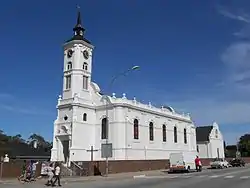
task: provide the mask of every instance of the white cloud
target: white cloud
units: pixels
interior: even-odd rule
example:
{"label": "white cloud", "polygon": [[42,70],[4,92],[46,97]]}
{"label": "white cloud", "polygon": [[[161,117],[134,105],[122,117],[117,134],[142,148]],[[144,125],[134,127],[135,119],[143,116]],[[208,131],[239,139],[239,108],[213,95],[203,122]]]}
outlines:
{"label": "white cloud", "polygon": [[0,99],[2,99],[13,98],[14,96],[12,94],[6,93],[0,93]]}
{"label": "white cloud", "polygon": [[[215,85],[217,93],[212,94],[208,97],[198,96],[196,93],[194,98],[186,101],[174,102],[171,105],[178,110],[179,109],[184,109],[185,112],[189,112],[191,116],[197,125],[206,125],[211,124],[214,120],[220,124],[236,124],[234,125],[242,124],[246,124],[250,123],[250,98],[249,100],[250,92],[250,43],[246,40],[233,43],[227,47],[221,55],[221,60],[225,67],[225,74],[220,82]],[[226,17],[243,23],[244,29],[239,32],[235,35],[243,37],[244,36],[250,36],[246,31],[250,30],[250,16],[242,12],[237,11],[236,13],[230,12],[225,9],[220,7],[219,13]]]}
{"label": "white cloud", "polygon": [[42,109],[37,109],[26,107],[24,108],[16,106],[1,104],[0,105],[0,109],[6,110],[14,113],[19,113],[29,115],[48,115],[52,114],[46,111],[40,110]]}
{"label": "white cloud", "polygon": [[231,19],[237,20],[240,21],[247,23],[250,23],[250,19],[249,15],[244,13],[245,12],[241,12],[237,11],[237,13],[234,13],[227,10],[226,9],[225,7],[219,7],[218,12],[222,15]]}
{"label": "white cloud", "polygon": [[[19,113],[29,115],[49,115],[52,113],[42,109],[39,109],[35,108],[29,105],[27,105],[27,101],[21,100],[25,105],[18,104],[18,103],[20,100],[21,99],[17,100],[17,99],[14,95],[7,93],[0,93],[0,109],[5,111],[9,111],[13,113]],[[38,104],[37,106],[39,106]]]}
{"label": "white cloud", "polygon": [[242,41],[235,42],[228,46],[222,54],[221,57],[222,62],[223,62],[226,67],[227,75],[226,82],[230,82],[229,83],[232,88],[244,91],[250,91],[250,44],[249,40],[246,40],[246,39],[250,39],[250,16],[242,11],[242,9],[238,9],[238,11],[230,12],[223,7],[220,7],[219,12],[221,14],[231,19],[237,20],[243,22],[244,22],[243,25],[242,29],[238,32],[234,33],[235,36],[243,38],[244,40],[240,40]]}
{"label": "white cloud", "polygon": [[222,62],[223,62],[226,67],[227,75],[227,81],[232,85],[230,86],[236,88],[234,89],[239,89],[243,91],[250,91],[250,43],[248,42],[237,42],[239,43],[234,43],[229,46],[224,52],[221,57]]}
{"label": "white cloud", "polygon": [[216,99],[212,99],[206,98],[208,99],[195,99],[187,101],[175,102],[171,104],[174,108],[184,110],[185,112],[189,112],[194,121],[199,125],[206,125],[210,124],[214,121],[218,122],[220,124],[241,124],[250,123],[250,114],[249,116],[250,108],[250,103],[247,103],[243,101],[242,102],[238,101],[221,101]]}

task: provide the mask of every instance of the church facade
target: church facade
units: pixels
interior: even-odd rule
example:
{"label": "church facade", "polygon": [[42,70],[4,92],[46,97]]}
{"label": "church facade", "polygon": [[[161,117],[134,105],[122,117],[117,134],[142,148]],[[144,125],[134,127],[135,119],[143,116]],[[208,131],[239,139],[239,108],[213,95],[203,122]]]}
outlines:
{"label": "church facade", "polygon": [[101,161],[106,159],[101,157],[101,145],[106,142],[111,143],[113,147],[111,160],[165,160],[169,158],[169,154],[175,152],[192,152],[196,153],[196,130],[189,114],[179,114],[171,107],[166,106],[159,108],[155,107],[150,104],[143,104],[135,99],[128,99],[125,94],[119,97],[114,94],[111,96],[103,95],[98,85],[92,81],[92,55],[94,52],[94,45],[84,37],[85,29],[82,27],[80,13],[78,12],[77,24],[74,28],[74,36],[64,44],[64,68],[63,93],[59,97],[57,107],[57,117],[54,123],[53,147],[51,151],[51,161],[62,161],[69,164],[73,161],[77,162],[84,161]]}

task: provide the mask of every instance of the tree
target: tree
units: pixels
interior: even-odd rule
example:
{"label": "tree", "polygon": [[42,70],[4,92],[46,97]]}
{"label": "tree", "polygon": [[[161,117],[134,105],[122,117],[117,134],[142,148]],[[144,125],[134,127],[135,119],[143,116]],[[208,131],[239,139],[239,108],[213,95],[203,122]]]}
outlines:
{"label": "tree", "polygon": [[37,142],[37,146],[39,147],[43,147],[46,148],[50,146],[50,143],[45,140],[44,137],[40,136],[42,135],[36,134],[32,134],[28,139],[30,145],[33,145],[35,141]]}
{"label": "tree", "polygon": [[240,137],[239,146],[239,150],[241,153],[242,157],[246,157],[250,156],[250,134],[246,134]]}
{"label": "tree", "polygon": [[14,136],[10,136],[10,140],[14,142],[23,143],[26,141],[22,138],[21,134],[18,134]]}

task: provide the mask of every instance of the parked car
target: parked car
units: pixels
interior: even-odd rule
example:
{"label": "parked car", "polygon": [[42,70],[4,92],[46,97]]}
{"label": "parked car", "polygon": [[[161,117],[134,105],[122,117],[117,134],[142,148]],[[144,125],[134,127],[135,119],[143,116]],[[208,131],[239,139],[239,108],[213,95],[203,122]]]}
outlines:
{"label": "parked car", "polygon": [[229,163],[224,159],[217,159],[219,158],[215,159],[214,161],[210,162],[210,164],[211,168],[228,168],[229,167]]}
{"label": "parked car", "polygon": [[233,167],[244,167],[245,165],[245,161],[242,161],[244,160],[237,158],[239,159],[234,159],[230,161],[230,163],[232,166]]}

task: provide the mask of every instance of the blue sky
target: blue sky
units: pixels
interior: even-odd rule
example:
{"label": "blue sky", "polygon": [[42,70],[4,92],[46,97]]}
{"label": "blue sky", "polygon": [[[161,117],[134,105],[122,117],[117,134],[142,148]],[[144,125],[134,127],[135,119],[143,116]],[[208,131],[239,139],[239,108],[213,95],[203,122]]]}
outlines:
{"label": "blue sky", "polygon": [[35,2],[30,0],[23,1],[12,0],[3,2],[0,7],[1,45],[0,114],[1,124],[0,128],[9,134],[21,133],[24,137],[28,137],[32,132],[40,133],[48,139],[52,138],[53,122],[56,117],[56,104],[58,96],[62,90],[62,75],[63,57],[62,44],[72,36],[72,29],[76,21],[76,4],[81,5],[83,24],[86,29],[86,36],[95,46],[93,65],[93,80],[105,91],[112,76],[134,65],[142,66],[140,70],[131,74],[125,78],[121,78],[114,84],[112,92],[116,92],[121,97],[124,92],[131,100],[135,95],[138,100],[146,103],[150,102],[155,105],[167,104],[180,111],[190,112],[196,125],[205,125],[217,121],[228,143],[234,143],[237,136],[249,132],[250,114],[250,10],[250,2],[246,0],[229,1],[208,0],[210,1],[190,0],[186,1],[180,0],[151,0],[108,0],[104,1],[98,0],[65,1],[65,0]]}

